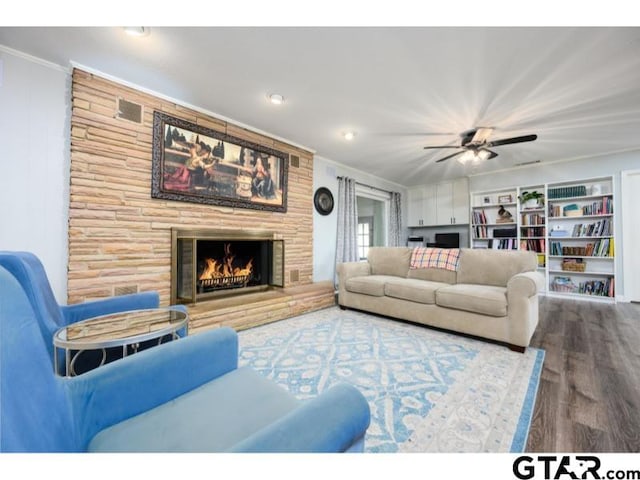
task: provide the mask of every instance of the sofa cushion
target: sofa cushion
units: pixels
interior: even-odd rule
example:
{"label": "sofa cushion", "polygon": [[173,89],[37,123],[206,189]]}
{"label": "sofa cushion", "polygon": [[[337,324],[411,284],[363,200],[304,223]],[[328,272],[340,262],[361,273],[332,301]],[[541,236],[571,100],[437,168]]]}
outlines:
{"label": "sofa cushion", "polygon": [[402,299],[424,304],[435,304],[435,293],[439,288],[449,285],[444,283],[427,281],[414,279],[408,279],[394,278],[386,281],[384,291],[386,296]]}
{"label": "sofa cushion", "polygon": [[438,306],[498,317],[507,316],[507,301],[506,288],[486,285],[464,284],[457,284],[440,288],[436,292],[436,303]]}
{"label": "sofa cushion", "polygon": [[449,284],[456,284],[457,273],[455,271],[433,268],[421,268],[419,269],[409,269],[407,273],[407,278],[411,279],[424,280]]}
{"label": "sofa cushion", "polygon": [[510,278],[519,273],[537,270],[537,258],[535,252],[529,251],[515,251],[484,249],[471,249],[465,248],[461,249],[457,279],[457,283],[470,284],[489,285],[505,287]]}
{"label": "sofa cushion", "polygon": [[371,275],[389,275],[401,277],[406,277],[410,262],[412,249],[408,247],[370,247],[368,252],[367,259],[371,267]]}
{"label": "sofa cushion", "polygon": [[347,279],[345,287],[347,291],[351,292],[380,297],[385,295],[384,291],[384,287],[387,280],[391,280],[398,277],[392,277],[384,275],[368,275],[366,276],[358,276]]}

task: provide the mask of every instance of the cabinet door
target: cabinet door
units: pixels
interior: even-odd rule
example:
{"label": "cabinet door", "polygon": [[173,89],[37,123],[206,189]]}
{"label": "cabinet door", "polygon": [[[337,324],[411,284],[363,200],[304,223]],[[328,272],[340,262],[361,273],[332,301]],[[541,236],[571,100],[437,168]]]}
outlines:
{"label": "cabinet door", "polygon": [[438,225],[437,212],[437,189],[435,185],[431,185],[423,188],[423,196],[422,209],[423,213],[424,225],[433,226]]}
{"label": "cabinet door", "polygon": [[453,182],[437,183],[436,213],[437,225],[449,225],[453,223]]}
{"label": "cabinet door", "polygon": [[422,187],[418,188],[408,189],[408,222],[409,226],[418,226],[423,225],[423,191]]}
{"label": "cabinet door", "polygon": [[452,199],[452,208],[453,224],[469,224],[469,195],[468,178],[462,178],[453,182]]}

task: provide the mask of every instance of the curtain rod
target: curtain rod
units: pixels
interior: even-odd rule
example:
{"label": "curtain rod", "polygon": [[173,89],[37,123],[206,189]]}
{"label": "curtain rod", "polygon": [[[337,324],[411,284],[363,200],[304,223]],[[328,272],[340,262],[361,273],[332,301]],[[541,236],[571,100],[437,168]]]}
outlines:
{"label": "curtain rod", "polygon": [[[355,183],[358,185],[377,190],[390,194],[394,192],[390,191],[377,187],[369,185],[356,181]],[[338,176],[335,178],[339,179],[348,178],[343,176]]]}

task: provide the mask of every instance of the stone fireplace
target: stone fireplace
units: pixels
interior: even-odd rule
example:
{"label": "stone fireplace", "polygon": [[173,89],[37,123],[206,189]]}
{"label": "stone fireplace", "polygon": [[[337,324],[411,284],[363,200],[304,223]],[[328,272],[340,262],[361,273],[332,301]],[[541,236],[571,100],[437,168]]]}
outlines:
{"label": "stone fireplace", "polygon": [[272,232],[262,231],[199,229],[188,229],[172,228],[171,303],[193,304],[201,301],[220,297],[267,290],[271,287],[284,287],[284,240],[276,239]]}
{"label": "stone fireplace", "polygon": [[[188,304],[190,334],[225,325],[239,330],[290,317],[335,304],[333,282],[313,282],[313,151],[235,125],[231,122],[78,69],[74,69],[72,87],[69,218],[68,303],[73,304],[94,299],[145,291],[158,291],[162,306],[178,303],[178,289],[181,303]],[[210,205],[151,198],[153,115],[156,110],[217,131],[286,153],[289,157],[287,212],[270,212],[257,209]],[[143,114],[139,125],[118,116],[119,98],[141,105]],[[210,281],[214,285],[198,284],[198,270],[208,263],[213,276],[231,272],[231,279]],[[244,250],[255,241],[267,244],[251,255]],[[242,278],[248,262],[251,258],[251,278]],[[177,266],[178,244],[182,260],[179,276]],[[211,252],[199,262],[197,253]],[[180,243],[173,237],[179,230],[181,235]],[[223,235],[213,238],[214,228]]]}

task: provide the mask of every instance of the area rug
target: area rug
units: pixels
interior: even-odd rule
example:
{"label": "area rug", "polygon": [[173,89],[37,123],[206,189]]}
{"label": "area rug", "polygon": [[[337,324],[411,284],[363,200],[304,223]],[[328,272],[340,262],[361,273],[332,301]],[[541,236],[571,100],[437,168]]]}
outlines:
{"label": "area rug", "polygon": [[503,346],[369,314],[334,307],[239,332],[240,365],[250,365],[263,375],[281,385],[301,399],[314,397],[338,382],[351,383],[363,393],[371,408],[371,423],[365,438],[365,452],[522,452],[525,448],[544,357],[544,350],[528,348],[525,354],[516,353]]}

